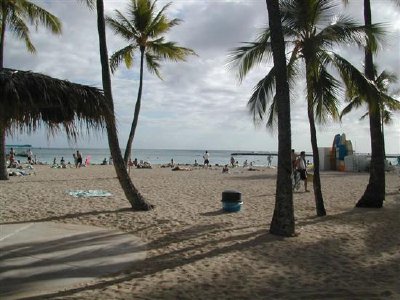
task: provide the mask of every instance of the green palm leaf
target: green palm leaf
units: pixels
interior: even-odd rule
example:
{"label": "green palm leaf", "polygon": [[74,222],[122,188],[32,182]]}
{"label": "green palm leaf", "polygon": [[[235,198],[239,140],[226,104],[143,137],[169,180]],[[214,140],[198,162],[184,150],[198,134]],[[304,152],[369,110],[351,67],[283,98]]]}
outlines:
{"label": "green palm leaf", "polygon": [[246,46],[238,47],[230,51],[228,59],[228,64],[233,68],[238,69],[238,77],[241,82],[251,69],[256,65],[262,62],[265,57],[268,59],[272,59],[272,55],[270,41],[270,33],[269,29],[265,29],[258,37],[256,42],[243,43]]}
{"label": "green palm leaf", "polygon": [[131,67],[133,63],[134,52],[138,47],[133,45],[129,45],[117,51],[111,56],[110,61],[110,68],[113,73],[115,72],[115,71],[122,61],[124,61],[127,68]]}

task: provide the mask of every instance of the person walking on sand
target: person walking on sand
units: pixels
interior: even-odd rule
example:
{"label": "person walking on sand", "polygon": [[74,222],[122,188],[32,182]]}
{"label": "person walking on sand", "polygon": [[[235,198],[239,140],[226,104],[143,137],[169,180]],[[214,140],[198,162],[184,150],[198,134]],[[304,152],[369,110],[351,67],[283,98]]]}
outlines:
{"label": "person walking on sand", "polygon": [[307,188],[307,173],[306,166],[307,166],[305,158],[305,152],[303,151],[301,151],[300,155],[297,159],[295,164],[296,168],[296,169],[300,174],[300,179],[304,181],[305,192],[309,192],[309,190]]}
{"label": "person walking on sand", "polygon": [[78,149],[76,153],[77,161],[76,168],[80,168],[82,165],[82,155]]}
{"label": "person walking on sand", "polygon": [[204,156],[203,154],[204,164],[204,168],[206,165],[208,169],[209,163],[209,155],[208,151],[205,151]]}

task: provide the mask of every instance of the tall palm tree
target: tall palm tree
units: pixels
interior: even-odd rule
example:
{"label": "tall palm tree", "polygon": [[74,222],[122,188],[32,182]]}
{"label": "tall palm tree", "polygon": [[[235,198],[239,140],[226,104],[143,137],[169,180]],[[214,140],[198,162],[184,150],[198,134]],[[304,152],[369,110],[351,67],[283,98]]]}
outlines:
{"label": "tall palm tree", "polygon": [[[106,124],[108,140],[111,154],[114,161],[114,165],[118,179],[125,194],[133,209],[136,210],[150,210],[154,207],[145,200],[136,188],[131,180],[124,163],[119,145],[115,119],[110,72],[107,48],[103,0],[96,0],[97,14],[97,21],[99,40],[100,58],[102,69],[102,75],[103,89],[107,100],[108,110],[110,111],[109,118],[106,119]],[[88,4],[93,4],[93,2],[89,2]]]}
{"label": "tall palm tree", "polygon": [[[371,157],[369,182],[363,195],[356,204],[356,207],[381,208],[385,197],[385,166],[384,162],[385,158],[384,142],[383,135],[381,128],[381,112],[378,101],[374,101],[377,99],[368,94],[366,98],[368,105],[368,112],[370,125],[371,147]],[[373,51],[373,43],[365,47],[365,76],[372,81],[374,80]],[[370,0],[364,0],[364,21],[366,26],[368,26],[372,23],[371,6]],[[397,0],[393,1],[400,7],[400,2]]]}
{"label": "tall palm tree", "polygon": [[[29,52],[35,53],[36,50],[30,38],[30,32],[27,23],[29,23],[37,26],[40,24],[49,29],[53,34],[61,34],[61,24],[57,17],[53,15],[39,6],[27,0],[1,0],[0,5],[0,31],[0,70],[2,70],[4,66],[4,54],[6,33],[10,32],[18,38],[24,41]],[[7,127],[7,120],[3,118],[0,121],[0,180],[8,180],[6,165],[5,140]],[[4,103],[0,103],[0,110],[5,110]]]}
{"label": "tall palm tree", "polygon": [[269,19],[269,25],[271,32],[271,46],[274,64],[276,84],[276,97],[278,116],[278,171],[276,188],[275,207],[273,216],[270,227],[270,233],[285,236],[293,236],[295,233],[295,227],[293,201],[293,195],[291,185],[291,148],[290,103],[289,86],[287,76],[287,71],[284,40],[281,21],[281,16],[279,6],[279,0],[266,0]]}
{"label": "tall palm tree", "polygon": [[[337,5],[329,0],[311,0],[307,1],[295,0],[285,0],[280,3],[283,23],[283,31],[286,37],[286,43],[291,52],[288,65],[289,83],[294,80],[295,76],[301,74],[299,68],[301,62],[305,67],[307,113],[310,126],[311,142],[313,152],[314,172],[313,181],[317,215],[322,216],[326,215],[322,194],[319,169],[319,160],[316,130],[316,122],[324,122],[330,117],[335,118],[339,116],[337,108],[338,96],[340,92],[340,83],[334,76],[329,73],[329,67],[336,68],[340,73],[343,80],[357,80],[362,82],[368,91],[374,89],[357,70],[346,60],[333,52],[334,46],[343,44],[354,43],[361,44],[366,42],[366,28],[359,25],[349,17],[342,15],[337,15]],[[271,33],[270,28],[266,28],[259,36],[256,41],[235,49],[232,53],[231,59],[234,66],[238,67],[238,75],[241,80],[254,65],[269,58],[271,51],[270,37]],[[269,72],[257,85],[248,103],[250,109],[255,119],[262,119],[269,104],[269,114],[267,125],[272,127],[276,112],[277,104],[273,95],[273,87],[275,83],[275,70],[273,67]],[[371,38],[381,32],[379,26],[372,26],[368,28]]]}
{"label": "tall palm tree", "polygon": [[132,144],[137,126],[141,103],[143,80],[143,76],[144,60],[146,60],[147,67],[150,72],[154,73],[161,79],[159,71],[161,60],[184,61],[187,56],[195,54],[193,50],[179,46],[174,42],[167,42],[162,35],[166,34],[172,28],[180,23],[180,19],[175,19],[169,20],[164,13],[171,3],[167,4],[158,12],[156,12],[156,1],[146,0],[130,0],[127,12],[127,17],[123,15],[120,11],[115,10],[116,18],[107,17],[106,22],[116,34],[124,38],[129,44],[125,47],[115,52],[111,57],[110,61],[111,69],[114,71],[123,60],[128,69],[132,66],[135,51],[139,49],[140,55],[140,76],[138,93],[135,108],[133,121],[128,139],[124,157],[125,165],[131,155]]}

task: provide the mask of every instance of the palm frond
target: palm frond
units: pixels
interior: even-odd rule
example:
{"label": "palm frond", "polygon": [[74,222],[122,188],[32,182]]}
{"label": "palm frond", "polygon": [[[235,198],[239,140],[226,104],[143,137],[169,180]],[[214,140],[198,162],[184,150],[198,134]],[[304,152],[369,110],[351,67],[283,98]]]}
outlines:
{"label": "palm frond", "polygon": [[392,123],[393,121],[393,114],[392,112],[388,110],[384,110],[382,113],[382,121],[383,123],[388,125]]}
{"label": "palm frond", "polygon": [[259,121],[263,120],[268,104],[273,97],[275,84],[275,71],[274,66],[265,77],[261,80],[258,83],[254,89],[253,93],[249,100],[247,105],[249,110],[253,117],[253,121],[256,123]]}
{"label": "palm frond", "polygon": [[232,68],[238,69],[238,77],[241,82],[251,69],[256,65],[262,62],[265,56],[270,59],[272,58],[272,51],[270,43],[270,31],[267,27],[258,37],[255,42],[251,42],[245,43],[244,42],[245,46],[235,48],[230,51],[228,58],[228,64]]}
{"label": "palm frond", "polygon": [[19,39],[23,40],[28,51],[32,53],[36,53],[36,49],[32,43],[30,39],[30,34],[29,29],[23,20],[16,13],[12,12],[11,13],[8,18],[9,18],[9,28],[12,33]]}
{"label": "palm frond", "polygon": [[347,89],[347,95],[351,97],[358,96],[364,99],[368,102],[371,109],[379,109],[377,103],[372,99],[377,99],[381,96],[381,92],[377,88],[374,82],[366,78],[365,75],[356,68],[349,62],[338,54],[330,53],[326,56],[341,75],[342,80],[343,79]]}
{"label": "palm frond", "polygon": [[147,45],[148,51],[152,52],[156,57],[162,58],[166,60],[177,61],[182,61],[186,60],[187,56],[192,55],[197,55],[194,51],[188,48],[177,46],[176,42],[164,42],[164,38],[160,38],[153,41],[148,41]]}
{"label": "palm frond", "polygon": [[55,34],[61,34],[62,30],[62,25],[59,19],[54,15],[33,3],[29,1],[21,1],[20,3],[23,8],[20,12],[34,25],[37,27],[40,24],[44,26],[48,29]]}
{"label": "palm frond", "polygon": [[325,123],[329,115],[334,119],[338,119],[339,113],[337,108],[338,106],[338,96],[340,92],[340,82],[330,74],[321,63],[316,71],[314,77],[310,79],[312,83],[314,98],[314,104],[313,104],[316,121],[320,123]]}
{"label": "palm frond", "polygon": [[[162,34],[167,32],[174,26],[178,25],[181,21],[180,19],[174,19],[170,21],[166,18],[165,13],[167,9],[171,6],[172,2],[171,2],[169,3],[168,3],[164,6],[162,8],[152,20],[149,24],[145,32],[150,36],[152,37],[156,37]],[[153,10],[154,12],[155,7],[155,3],[153,3],[152,11]]]}
{"label": "palm frond", "polygon": [[115,10],[116,18],[111,18],[113,17],[106,16],[105,20],[108,26],[112,29],[114,33],[123,37],[126,41],[130,41],[135,38],[137,34],[136,30],[122,14],[119,10]]}
{"label": "palm frond", "polygon": [[82,85],[63,80],[55,79],[45,75],[26,71],[8,69],[4,68],[0,73],[0,88],[2,91],[0,98],[1,107],[0,112],[0,119],[5,120],[6,128],[10,133],[16,130],[31,132],[36,130],[43,123],[47,126],[49,130],[55,132],[63,128],[66,130],[68,138],[74,138],[79,134],[79,128],[82,128],[85,123],[88,131],[92,128],[97,129],[104,129],[105,119],[111,117],[111,111],[101,90],[96,88]]}
{"label": "palm frond", "polygon": [[129,45],[113,53],[110,59],[110,68],[113,74],[123,60],[124,61],[127,68],[129,69],[132,65],[133,64],[134,52],[138,47],[139,46],[133,45]]}
{"label": "palm frond", "polygon": [[344,115],[348,114],[349,113],[356,108],[357,108],[363,105],[364,103],[361,97],[355,97],[351,99],[349,103],[342,111],[339,116],[340,120],[344,117]]}
{"label": "palm frond", "polygon": [[146,32],[146,28],[148,27],[151,22],[152,17],[154,13],[154,10],[153,12],[155,6],[152,6],[151,1],[147,0],[131,0],[131,3],[129,8],[128,9],[128,14],[130,22],[134,25],[138,32]]}
{"label": "palm frond", "polygon": [[87,6],[90,10],[94,10],[96,6],[95,0],[78,0]]}
{"label": "palm frond", "polygon": [[159,58],[147,52],[145,55],[146,63],[149,72],[155,74],[159,79],[163,80],[163,79],[159,71],[160,67]]}
{"label": "palm frond", "polygon": [[306,31],[311,31],[319,25],[329,22],[336,13],[337,4],[333,1],[329,0],[313,0],[305,1],[289,0],[287,1],[282,1],[280,4],[282,19],[283,26],[289,28],[294,32],[300,33],[304,33],[306,29]]}

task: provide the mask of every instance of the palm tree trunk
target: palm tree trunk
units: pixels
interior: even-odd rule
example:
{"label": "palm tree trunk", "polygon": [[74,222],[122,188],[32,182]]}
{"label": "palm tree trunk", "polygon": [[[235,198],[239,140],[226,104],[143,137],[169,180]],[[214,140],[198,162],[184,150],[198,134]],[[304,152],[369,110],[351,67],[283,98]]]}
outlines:
{"label": "palm tree trunk", "polygon": [[273,53],[274,67],[276,70],[276,93],[278,109],[278,169],[276,189],[275,206],[273,216],[270,227],[270,233],[282,236],[294,236],[295,232],[295,227],[293,201],[293,196],[291,180],[291,174],[292,170],[291,163],[291,143],[290,110],[290,104],[289,87],[287,77],[285,50],[284,40],[282,30],[281,19],[278,0],[266,0],[268,10],[269,24],[271,31],[271,44]]}
{"label": "palm tree trunk", "polygon": [[145,48],[141,46],[140,49],[141,54],[140,67],[140,77],[138,94],[136,104],[135,106],[134,117],[131,127],[130,133],[128,138],[127,145],[125,150],[124,161],[126,166],[128,165],[128,161],[131,155],[132,144],[137,126],[139,115],[141,104],[142,89],[143,83],[143,76],[144,56]]}
{"label": "palm tree trunk", "polygon": [[[7,170],[6,161],[6,150],[5,146],[6,146],[5,140],[6,136],[6,132],[3,122],[0,117],[0,180],[8,180],[9,178]],[[2,21],[1,25],[0,48],[0,70],[2,70],[4,66],[3,62],[4,52],[5,31],[6,27],[5,4],[2,0],[0,10],[1,8],[1,13]],[[0,106],[1,108],[1,103]]]}
{"label": "palm tree trunk", "polygon": [[5,135],[5,129],[1,124],[0,127],[0,180],[8,180],[9,178],[7,170],[6,162]]}
{"label": "palm tree trunk", "polygon": [[[379,105],[372,99],[368,99],[369,107],[370,130],[371,140],[371,153],[370,176],[368,185],[363,195],[357,203],[356,207],[382,208],[385,195],[385,188],[384,153],[383,138],[381,128],[381,122]],[[368,79],[374,80],[373,63],[373,56],[371,51],[366,46],[365,51],[365,74]],[[365,25],[371,25],[372,21],[371,13],[370,0],[364,0],[364,15]]]}
{"label": "palm tree trunk", "polygon": [[5,39],[6,21],[7,18],[6,13],[6,9],[5,5],[6,5],[4,1],[1,1],[1,8],[0,6],[1,12],[1,21],[2,19],[1,26],[0,47],[0,68],[3,69],[4,65],[3,61],[4,57],[4,43]]}
{"label": "palm tree trunk", "polygon": [[321,186],[320,175],[319,164],[320,166],[318,148],[316,133],[316,128],[315,124],[313,108],[309,106],[308,111],[308,115],[310,126],[311,142],[313,154],[314,175],[313,178],[313,187],[316,206],[316,210],[317,216],[326,216],[326,210],[325,210],[323,198]]}
{"label": "palm tree trunk", "polygon": [[112,95],[111,82],[108,60],[106,38],[105,30],[104,11],[103,0],[97,0],[97,16],[101,63],[102,69],[102,77],[104,93],[108,101],[109,117],[106,118],[107,135],[111,154],[113,158],[115,170],[119,181],[124,192],[133,209],[136,210],[149,210],[153,208],[152,204],[147,203],[143,197],[134,186],[129,176],[123,160],[119,145],[115,121],[114,108]]}
{"label": "palm tree trunk", "polygon": [[309,64],[306,58],[306,64],[307,98],[308,108],[307,108],[310,127],[311,142],[313,154],[314,175],[313,178],[313,188],[316,206],[316,210],[317,216],[326,216],[326,211],[324,205],[320,178],[319,161],[319,157],[317,139],[315,121],[313,105],[313,94],[311,88],[310,79],[309,77],[311,73]]}

